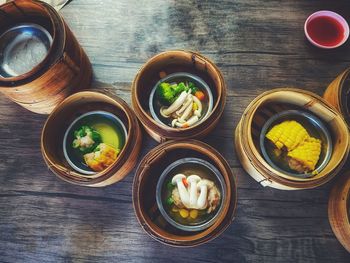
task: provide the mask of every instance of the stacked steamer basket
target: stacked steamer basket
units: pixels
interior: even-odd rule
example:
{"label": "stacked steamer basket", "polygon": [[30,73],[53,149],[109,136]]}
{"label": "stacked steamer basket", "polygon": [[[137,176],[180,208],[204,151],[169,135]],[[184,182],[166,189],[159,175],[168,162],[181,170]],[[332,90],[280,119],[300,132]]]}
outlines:
{"label": "stacked steamer basket", "polygon": [[[266,92],[254,99],[246,109],[236,129],[235,136],[235,144],[237,153],[243,167],[247,172],[251,176],[262,185],[284,190],[295,190],[313,188],[324,184],[333,178],[343,166],[347,158],[349,150],[349,136],[347,126],[341,115],[327,102],[320,97],[312,93],[303,90],[287,88],[281,88]],[[314,115],[323,122],[329,131],[333,146],[330,155],[330,159],[323,169],[313,176],[306,178],[289,176],[289,175],[276,169],[270,165],[262,155],[262,149],[260,148],[259,139],[262,127],[267,120],[272,116],[282,111],[291,109],[305,111]]]}
{"label": "stacked steamer basket", "polygon": [[[41,148],[44,159],[50,169],[60,178],[71,183],[83,186],[100,187],[112,184],[117,182],[124,178],[133,168],[136,164],[138,155],[141,149],[142,135],[137,119],[131,108],[123,100],[116,96],[100,91],[90,90],[92,91],[81,91],[70,96],[55,108],[48,118],[43,128],[41,140]],[[102,111],[111,114],[121,120],[126,130],[127,136],[123,147],[118,155],[116,160],[104,170],[91,175],[83,174],[76,171],[71,167],[64,155],[63,143],[65,132],[74,120],[83,115],[93,111]]]}
{"label": "stacked steamer basket", "polygon": [[[191,139],[195,138],[202,138],[215,128],[223,112],[226,99],[226,88],[222,74],[213,62],[199,54],[187,51],[178,50],[160,53],[149,60],[139,71],[132,84],[132,103],[136,114],[148,134],[157,141],[164,142],[152,150],[144,157],[138,167],[133,184],[133,204],[138,221],[144,230],[152,237],[158,241],[168,245],[182,247],[199,245],[214,239],[227,228],[234,218],[237,199],[237,188],[235,177],[225,159],[215,150],[207,144]],[[156,195],[160,196],[158,186],[165,171],[172,165],[180,160],[194,159],[199,159],[211,164],[223,178],[222,194],[226,195],[221,199],[220,207],[212,224],[206,228],[195,231],[187,231],[171,224],[162,211]],[[155,119],[150,108],[155,87],[164,79],[168,79],[178,74],[183,74],[187,76],[192,76],[196,82],[197,76],[204,84],[208,87],[212,102],[211,109],[206,116],[193,126],[189,127],[172,127]]]}
{"label": "stacked steamer basket", "polygon": [[350,252],[350,205],[349,201],[350,195],[350,174],[346,173],[337,181],[332,190],[330,195],[328,207],[329,222],[337,238],[347,251]]}
{"label": "stacked steamer basket", "polygon": [[349,128],[350,126],[350,100],[349,96],[350,88],[350,77],[349,79],[350,68],[349,68],[339,75],[328,87],[325,92],[323,96],[326,101],[327,101],[339,111],[344,118],[348,125]]}
{"label": "stacked steamer basket", "polygon": [[[37,31],[46,32],[52,43],[47,43],[47,53],[43,60],[30,70],[19,74],[0,74],[0,91],[5,95],[18,104],[29,110],[37,113],[46,114],[50,113],[62,100],[72,93],[83,88],[87,88],[90,84],[92,72],[91,65],[87,56],[62,18],[50,5],[39,1],[16,0],[5,4],[0,7],[1,12],[0,21],[0,31],[4,38],[4,34],[10,35],[9,31],[17,32],[26,26],[29,32]],[[2,66],[7,70],[11,59],[15,51],[10,42],[8,47],[2,47]],[[11,40],[17,41],[18,37]],[[27,41],[34,41],[32,38]]]}
{"label": "stacked steamer basket", "polygon": [[[347,171],[343,173],[334,186],[329,197],[328,212],[330,224],[337,238],[346,250],[350,252],[350,214],[349,210],[350,206],[349,200],[350,196],[350,175]],[[324,94],[324,98],[342,114],[349,128],[350,126],[350,102],[349,98],[350,84],[350,76],[349,78],[350,68],[339,75],[328,87]]]}

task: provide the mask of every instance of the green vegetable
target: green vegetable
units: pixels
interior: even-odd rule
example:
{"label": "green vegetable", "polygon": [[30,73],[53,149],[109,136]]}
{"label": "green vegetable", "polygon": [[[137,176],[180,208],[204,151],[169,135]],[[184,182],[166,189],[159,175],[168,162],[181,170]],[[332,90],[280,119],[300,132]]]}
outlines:
{"label": "green vegetable", "polygon": [[72,147],[79,150],[81,152],[85,154],[85,153],[89,153],[93,151],[102,141],[101,136],[97,131],[90,127],[83,125],[85,126],[81,126],[79,130],[74,131],[74,135],[75,139],[73,140]]}
{"label": "green vegetable", "polygon": [[200,90],[191,82],[189,82],[187,86],[188,86],[189,89],[191,89],[191,93],[193,94],[198,91]]}
{"label": "green vegetable", "polygon": [[166,202],[168,205],[172,205],[174,202],[173,198],[171,196],[167,198]]}
{"label": "green vegetable", "polygon": [[170,180],[167,184],[167,188],[170,192],[171,191],[173,190],[175,186],[173,185],[171,181]]}
{"label": "green vegetable", "polygon": [[182,82],[178,84],[171,84],[166,82],[162,82],[157,88],[156,92],[160,101],[165,105],[168,106],[172,104],[177,98],[180,94],[181,92],[190,90],[193,95],[196,91],[200,90],[191,82],[186,83]]}
{"label": "green vegetable", "polygon": [[158,97],[163,104],[165,105],[169,105],[173,103],[181,92],[183,91],[187,91],[188,89],[188,87],[182,82],[178,84],[175,84],[171,85],[171,84],[166,82],[162,82],[157,88],[156,92],[157,92]]}

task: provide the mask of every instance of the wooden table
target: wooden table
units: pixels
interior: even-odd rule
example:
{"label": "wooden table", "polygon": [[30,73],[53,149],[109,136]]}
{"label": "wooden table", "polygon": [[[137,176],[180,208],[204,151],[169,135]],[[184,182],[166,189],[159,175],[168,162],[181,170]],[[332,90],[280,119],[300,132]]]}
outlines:
{"label": "wooden table", "polygon": [[[237,218],[224,234],[208,244],[189,249],[183,249],[168,247],[156,242],[143,232],[134,215],[131,194],[133,173],[120,183],[101,189],[92,189],[70,185],[58,179],[47,169],[40,152],[40,133],[46,117],[34,114],[25,110],[1,96],[0,105],[0,262],[221,262],[350,262],[350,256],[335,238],[328,222],[327,205],[330,189],[334,182],[313,190],[297,191],[281,191],[262,187],[242,170],[233,147],[233,131],[248,103],[261,92],[277,87],[294,86],[322,94],[329,83],[350,64],[350,42],[337,50],[327,51],[316,49],[306,42],[303,31],[303,23],[309,14],[319,9],[330,9],[338,12],[350,21],[350,2],[346,0],[301,0],[269,1],[247,0],[234,1],[156,0],[72,0],[61,12],[90,58],[93,65],[96,86],[105,86],[130,103],[130,84],[139,68],[147,59],[161,51],[172,49],[188,49],[197,51],[214,60],[222,71],[228,86],[228,98],[224,115],[218,127],[205,141],[220,150],[231,166],[238,180],[238,201]],[[141,157],[157,144],[145,135]]]}

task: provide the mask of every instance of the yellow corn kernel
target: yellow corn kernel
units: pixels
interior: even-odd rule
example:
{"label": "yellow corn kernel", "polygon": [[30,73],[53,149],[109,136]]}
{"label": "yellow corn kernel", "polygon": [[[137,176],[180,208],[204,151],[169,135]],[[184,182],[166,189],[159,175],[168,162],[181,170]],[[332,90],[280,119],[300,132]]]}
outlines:
{"label": "yellow corn kernel", "polygon": [[276,125],[266,134],[266,138],[268,139],[279,149],[286,147],[288,151],[295,149],[298,145],[310,137],[308,133],[304,127],[299,123],[293,120],[289,121],[285,121],[281,123]]}
{"label": "yellow corn kernel", "polygon": [[317,163],[318,162],[321,151],[321,141],[318,139],[311,137],[310,138],[306,140],[302,143],[296,148],[288,153],[287,155],[295,160],[296,160],[302,164],[306,169],[306,170],[310,171],[314,170]]}
{"label": "yellow corn kernel", "polygon": [[189,214],[188,210],[184,209],[180,209],[179,212],[181,217],[184,218],[186,218],[190,215]]}
{"label": "yellow corn kernel", "polygon": [[191,210],[190,212],[190,216],[192,219],[196,219],[198,216],[198,210]]}
{"label": "yellow corn kernel", "polygon": [[197,110],[198,109],[198,105],[194,102],[192,107],[193,111]]}

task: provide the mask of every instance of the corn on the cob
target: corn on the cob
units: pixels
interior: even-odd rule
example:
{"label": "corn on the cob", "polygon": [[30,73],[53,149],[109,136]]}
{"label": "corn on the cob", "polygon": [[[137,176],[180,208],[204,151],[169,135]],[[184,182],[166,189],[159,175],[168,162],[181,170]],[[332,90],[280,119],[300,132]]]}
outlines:
{"label": "corn on the cob", "polygon": [[288,152],[287,156],[293,159],[289,161],[289,165],[291,168],[300,172],[310,171],[314,170],[317,163],[318,162],[321,151],[321,141],[318,139],[311,137],[310,137],[293,150],[289,152]]}
{"label": "corn on the cob", "polygon": [[274,126],[265,136],[279,149],[286,147],[288,151],[295,149],[298,145],[310,137],[308,133],[304,127],[296,121],[293,120],[289,121],[285,121],[279,124]]}

